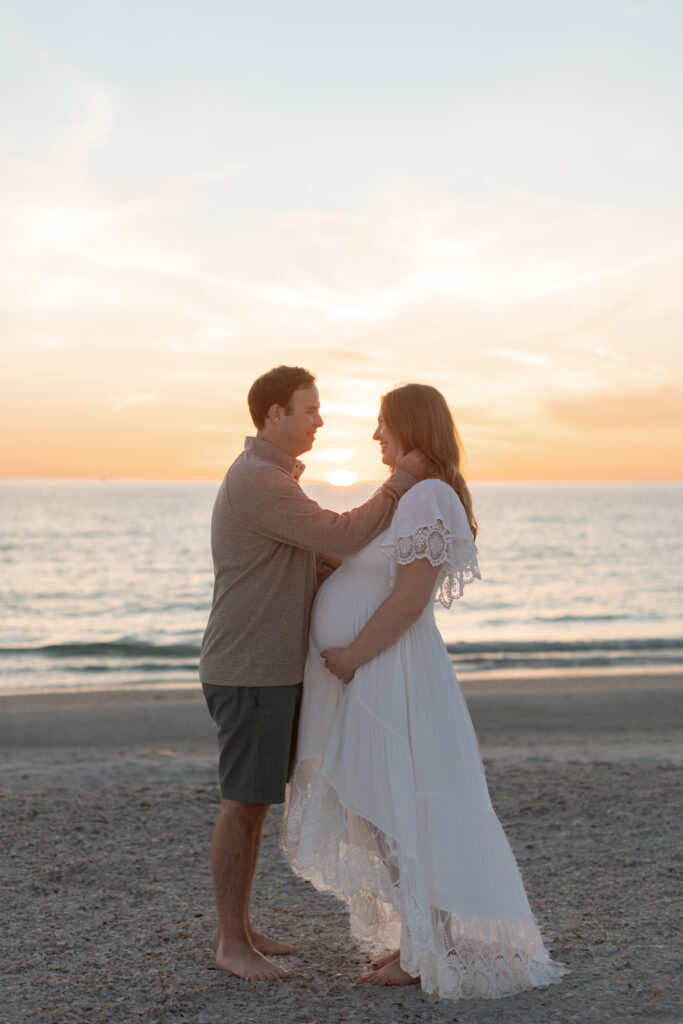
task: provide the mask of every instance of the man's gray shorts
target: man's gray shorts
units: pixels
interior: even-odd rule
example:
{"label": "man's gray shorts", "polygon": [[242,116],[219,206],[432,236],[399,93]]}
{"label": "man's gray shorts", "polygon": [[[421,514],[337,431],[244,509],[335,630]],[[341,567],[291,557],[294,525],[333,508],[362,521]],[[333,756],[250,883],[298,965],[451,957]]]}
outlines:
{"label": "man's gray shorts", "polygon": [[219,754],[219,778],[221,798],[242,802],[275,804],[284,802],[286,784],[293,770],[302,687],[300,683],[293,685],[259,687],[203,685],[203,690],[210,713],[218,728]]}

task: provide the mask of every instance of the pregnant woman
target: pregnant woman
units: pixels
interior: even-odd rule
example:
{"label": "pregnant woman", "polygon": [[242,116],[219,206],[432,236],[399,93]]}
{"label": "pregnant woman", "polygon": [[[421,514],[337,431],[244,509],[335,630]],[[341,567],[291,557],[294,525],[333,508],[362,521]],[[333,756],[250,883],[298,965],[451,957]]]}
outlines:
{"label": "pregnant woman", "polygon": [[342,564],[320,588],[313,607],[308,659],[306,664],[296,764],[286,803],[281,846],[298,874],[348,902],[354,937],[395,951],[375,962],[363,980],[383,986],[420,982],[425,992],[449,998],[496,998],[557,980],[564,969],[550,960],[529,906],[517,865],[490,802],[476,737],[433,613],[434,600],[448,608],[479,575],[474,540],[476,528],[469,491],[460,470],[460,443],[447,403],[435,388],[411,383],[383,396],[376,432],[385,465],[393,467],[403,451],[420,448],[433,463],[434,477],[417,484],[400,500],[390,528]]}

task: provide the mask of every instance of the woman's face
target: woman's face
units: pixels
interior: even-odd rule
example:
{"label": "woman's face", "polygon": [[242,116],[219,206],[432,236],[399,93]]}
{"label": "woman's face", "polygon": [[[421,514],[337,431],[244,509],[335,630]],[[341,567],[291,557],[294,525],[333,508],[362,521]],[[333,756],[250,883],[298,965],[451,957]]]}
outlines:
{"label": "woman's face", "polygon": [[397,460],[405,453],[397,437],[388,427],[384,422],[381,413],[378,416],[378,425],[373,435],[373,439],[378,441],[380,445],[382,462],[391,468],[395,468]]}

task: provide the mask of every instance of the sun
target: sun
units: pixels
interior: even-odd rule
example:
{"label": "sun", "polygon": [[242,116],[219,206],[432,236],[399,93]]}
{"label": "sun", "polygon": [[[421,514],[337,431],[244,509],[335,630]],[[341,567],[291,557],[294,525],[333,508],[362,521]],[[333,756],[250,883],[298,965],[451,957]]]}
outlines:
{"label": "sun", "polygon": [[334,486],[348,486],[358,481],[359,477],[357,473],[349,470],[339,469],[336,469],[325,472],[324,477],[326,481]]}

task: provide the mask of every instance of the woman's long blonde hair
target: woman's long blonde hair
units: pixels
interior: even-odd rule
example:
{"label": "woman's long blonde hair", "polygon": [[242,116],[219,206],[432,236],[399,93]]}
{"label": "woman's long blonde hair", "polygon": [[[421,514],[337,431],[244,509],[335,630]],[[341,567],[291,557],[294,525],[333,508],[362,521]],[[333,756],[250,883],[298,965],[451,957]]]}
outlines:
{"label": "woman's long blonde hair", "polygon": [[477,535],[477,524],[473,511],[471,494],[461,471],[462,445],[451,412],[443,395],[433,386],[413,383],[397,387],[382,397],[380,411],[383,421],[397,438],[406,453],[413,449],[420,449],[432,463],[433,469],[430,476],[443,480],[456,491],[464,507],[473,537]]}

